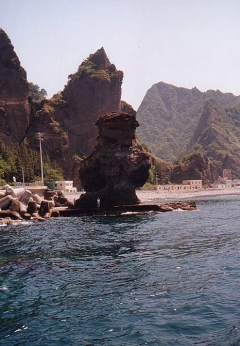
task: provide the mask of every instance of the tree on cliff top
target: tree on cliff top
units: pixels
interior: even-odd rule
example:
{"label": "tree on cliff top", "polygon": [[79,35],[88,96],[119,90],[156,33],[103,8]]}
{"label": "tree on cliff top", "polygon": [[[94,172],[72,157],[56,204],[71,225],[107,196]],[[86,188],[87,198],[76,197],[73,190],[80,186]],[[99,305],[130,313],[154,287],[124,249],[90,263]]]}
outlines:
{"label": "tree on cliff top", "polygon": [[47,93],[45,89],[40,89],[40,87],[36,84],[34,84],[31,82],[28,83],[29,89],[29,96],[33,99],[31,100],[39,101],[46,98],[47,97]]}

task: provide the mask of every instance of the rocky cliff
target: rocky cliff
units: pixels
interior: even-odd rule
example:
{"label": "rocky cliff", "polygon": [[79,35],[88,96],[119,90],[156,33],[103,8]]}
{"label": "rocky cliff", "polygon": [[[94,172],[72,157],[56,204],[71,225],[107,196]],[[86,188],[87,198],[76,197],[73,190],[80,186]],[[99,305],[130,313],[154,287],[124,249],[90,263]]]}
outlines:
{"label": "rocky cliff", "polygon": [[69,76],[69,81],[62,93],[63,98],[67,104],[67,114],[62,112],[56,114],[56,119],[62,123],[69,135],[70,141],[70,147],[72,152],[79,152],[79,150],[83,153],[89,155],[95,147],[97,131],[95,123],[100,114],[107,113],[120,110],[121,90],[123,75],[122,71],[118,71],[114,65],[109,60],[103,47],[95,53],[90,55],[79,67],[77,72]]}
{"label": "rocky cliff", "polygon": [[28,101],[28,85],[25,70],[21,67],[20,62],[15,52],[10,40],[5,32],[0,28],[0,138],[7,144],[14,142],[20,142],[23,138],[29,122],[30,109]]}
{"label": "rocky cliff", "polygon": [[216,181],[219,176],[218,172],[217,172],[216,168],[206,155],[202,153],[195,153],[185,156],[181,163],[173,166],[170,172],[170,181],[177,184],[181,184],[183,180],[196,179],[202,179],[203,186],[210,186],[210,184]]}
{"label": "rocky cliff", "polygon": [[[77,72],[69,76],[69,81],[62,92],[53,96],[50,100],[44,100],[32,103],[31,112],[31,120],[25,136],[25,142],[29,143],[30,147],[37,149],[39,144],[36,138],[36,133],[40,131],[43,135],[43,151],[47,153],[50,157],[58,162],[64,170],[66,179],[74,180],[75,186],[80,187],[79,177],[76,173],[78,168],[79,158],[85,155],[89,155],[96,145],[97,130],[95,123],[99,115],[106,112],[117,111],[121,109],[121,87],[123,76],[123,72],[116,69],[115,65],[111,64],[103,48],[101,48],[95,54],[91,54],[79,67]],[[129,109],[132,107],[124,105]]]}
{"label": "rocky cliff", "polygon": [[150,155],[152,166],[150,172],[150,179],[151,183],[155,185],[157,180],[158,184],[167,184],[171,183],[176,184],[181,184],[183,180],[196,179],[202,179],[204,187],[208,187],[214,182],[218,179],[219,175],[215,166],[211,161],[205,154],[199,152],[195,152],[184,156],[181,160],[177,161],[173,164],[171,164],[156,157],[151,154]]}

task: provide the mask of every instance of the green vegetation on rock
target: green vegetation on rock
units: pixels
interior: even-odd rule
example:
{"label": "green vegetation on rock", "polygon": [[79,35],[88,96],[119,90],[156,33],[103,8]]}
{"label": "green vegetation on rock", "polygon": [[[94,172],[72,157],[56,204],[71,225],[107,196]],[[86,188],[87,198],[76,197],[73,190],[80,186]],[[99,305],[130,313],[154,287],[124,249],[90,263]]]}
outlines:
{"label": "green vegetation on rock", "polygon": [[216,91],[210,90],[204,93],[199,91],[197,88],[189,89],[176,87],[162,82],[152,86],[148,91],[141,104],[137,112],[137,118],[140,124],[137,133],[140,140],[144,142],[150,147],[153,154],[170,163],[172,163],[187,154],[196,151],[204,153],[210,158],[217,168],[219,176],[224,168],[232,169],[233,177],[240,178],[240,98],[229,93],[222,93],[218,90]]}
{"label": "green vegetation on rock", "polygon": [[115,65],[110,63],[103,48],[100,48],[95,54],[91,54],[86,60],[85,59],[79,67],[77,72],[68,76],[69,79],[72,80],[77,79],[83,77],[87,77],[94,80],[111,82],[114,78],[118,78],[120,76],[122,79],[122,71],[118,71],[115,66]]}
{"label": "green vegetation on rock", "polygon": [[45,89],[40,89],[40,87],[38,85],[31,82],[28,82],[29,91],[29,95],[32,99],[34,101],[39,101],[46,98],[47,97],[47,93]]}

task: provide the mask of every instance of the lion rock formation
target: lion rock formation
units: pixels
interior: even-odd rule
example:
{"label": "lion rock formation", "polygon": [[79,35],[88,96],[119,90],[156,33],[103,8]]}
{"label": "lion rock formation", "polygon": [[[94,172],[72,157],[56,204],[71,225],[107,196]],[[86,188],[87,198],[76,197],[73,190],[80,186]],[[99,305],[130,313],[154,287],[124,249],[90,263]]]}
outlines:
{"label": "lion rock formation", "polygon": [[135,189],[144,185],[148,178],[149,173],[149,169],[151,165],[149,156],[135,138],[135,130],[139,125],[134,114],[130,114],[121,112],[113,112],[109,114],[100,115],[97,120],[96,124],[99,130],[98,135],[98,143],[90,156],[83,160],[80,166],[80,178],[86,193],[81,195],[77,203],[77,207],[97,207],[97,198],[100,198],[101,207],[106,207],[135,204],[140,203],[135,193]]}

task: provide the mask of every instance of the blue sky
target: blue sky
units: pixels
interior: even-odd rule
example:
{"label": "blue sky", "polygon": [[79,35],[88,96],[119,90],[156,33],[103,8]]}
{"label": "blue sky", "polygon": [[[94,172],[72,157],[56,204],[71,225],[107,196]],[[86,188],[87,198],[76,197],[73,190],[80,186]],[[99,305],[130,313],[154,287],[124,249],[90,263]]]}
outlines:
{"label": "blue sky", "polygon": [[240,0],[234,0],[50,0],[0,0],[0,26],[8,35],[23,66],[27,73],[28,81],[32,82],[47,90],[49,97],[63,89],[68,79],[68,75],[75,72],[84,59],[103,46],[111,62],[115,64],[118,69],[124,71],[124,76],[122,88],[122,99],[129,103],[137,110],[148,89],[154,84],[161,81],[175,85],[190,88],[195,86],[202,91],[219,89],[223,92],[229,92],[240,96]]}

